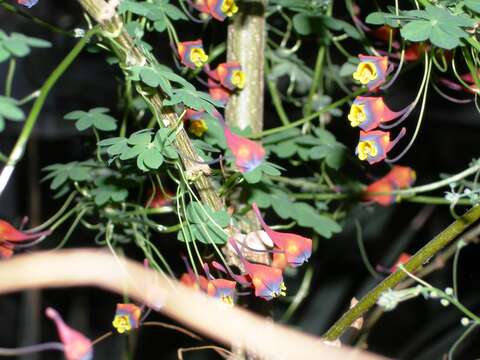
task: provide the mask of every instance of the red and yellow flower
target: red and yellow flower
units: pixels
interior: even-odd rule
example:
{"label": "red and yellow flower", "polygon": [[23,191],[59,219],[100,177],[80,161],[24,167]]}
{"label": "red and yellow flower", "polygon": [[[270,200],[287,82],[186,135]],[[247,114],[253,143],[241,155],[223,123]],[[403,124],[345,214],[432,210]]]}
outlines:
{"label": "red and yellow flower", "polygon": [[278,249],[285,254],[287,262],[291,267],[297,267],[301,265],[310,258],[312,251],[312,240],[292,233],[285,233],[272,230],[265,222],[255,202],[252,206],[254,211],[264,230]]}
{"label": "red and yellow flower", "polygon": [[224,133],[227,145],[235,159],[235,164],[238,170],[243,173],[251,171],[260,165],[264,160],[266,153],[264,148],[259,144],[253,141],[235,134],[226,126],[224,126]]}
{"label": "red and yellow flower", "polygon": [[376,90],[380,86],[385,83],[388,72],[388,57],[384,56],[375,56],[359,55],[360,62],[356,70],[353,74],[353,78],[358,81],[363,85],[367,86],[369,90]]}
{"label": "red and yellow flower", "polygon": [[116,309],[115,316],[112,324],[117,331],[117,332],[122,334],[129,331],[133,329],[137,329],[140,324],[140,319],[142,311],[141,308],[134,304],[130,303],[126,304],[117,304]]}
{"label": "red and yellow flower", "polygon": [[202,40],[196,40],[194,41],[179,42],[177,45],[177,48],[181,63],[187,67],[193,69],[199,68],[203,66],[208,60],[208,56],[205,52],[203,48],[203,44]]}
{"label": "red and yellow flower", "polygon": [[411,106],[408,106],[404,109],[398,112],[395,112],[389,109],[385,103],[383,97],[368,97],[358,96],[354,101],[351,107],[348,115],[348,119],[352,127],[360,127],[362,130],[367,131],[373,130],[382,124],[396,119],[404,115],[410,110]]}
{"label": "red and yellow flower", "polygon": [[360,139],[356,149],[356,154],[361,161],[365,160],[372,164],[379,162],[386,159],[388,153],[405,134],[406,132],[404,127],[399,134],[392,142],[390,139],[390,133],[378,130],[366,132],[364,131],[360,131]]}

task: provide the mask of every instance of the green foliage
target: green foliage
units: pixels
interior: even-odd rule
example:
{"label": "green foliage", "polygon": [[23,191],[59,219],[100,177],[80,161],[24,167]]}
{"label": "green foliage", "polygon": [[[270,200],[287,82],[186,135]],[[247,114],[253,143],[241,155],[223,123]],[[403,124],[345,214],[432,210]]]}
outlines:
{"label": "green foliage", "polygon": [[117,129],[116,119],[106,114],[110,110],[107,108],[99,107],[89,110],[88,112],[82,111],[74,111],[67,114],[63,117],[67,120],[72,120],[76,121],[75,126],[79,131],[83,131],[93,127],[98,130],[105,131],[112,131]]}
{"label": "green foliage", "polygon": [[79,182],[90,181],[93,175],[92,170],[96,168],[97,164],[92,160],[81,162],[71,162],[64,164],[57,164],[49,165],[42,170],[49,173],[43,178],[43,181],[47,180],[51,180],[50,189],[57,190],[69,180],[75,182]]}
{"label": "green foliage", "polygon": [[340,169],[344,160],[346,152],[346,147],[342,144],[337,142],[333,134],[326,130],[319,128],[315,128],[312,134],[303,135],[299,129],[293,128],[278,134],[271,135],[264,138],[264,146],[280,158],[289,159],[296,155],[303,161],[314,160],[324,160],[327,166],[336,170]]}
{"label": "green foliage", "polygon": [[301,226],[311,228],[320,235],[326,238],[330,238],[333,234],[341,231],[341,228],[336,221],[335,221],[326,214],[322,214],[319,212],[325,210],[324,204],[320,203],[316,204],[317,208],[312,207],[310,204],[303,202],[297,202],[293,200],[284,189],[274,186],[270,183],[263,183],[250,188],[250,192],[249,203],[256,203],[261,208],[273,208],[279,217],[285,220],[290,219],[294,220]]}
{"label": "green foliage", "polygon": [[480,13],[480,2],[477,0],[464,0],[464,3],[467,8],[478,13]]}
{"label": "green foliage", "polygon": [[25,115],[23,111],[17,106],[16,100],[4,96],[0,96],[0,132],[4,131],[5,125],[5,119],[13,121],[21,121],[25,119]]}
{"label": "green foliage", "polygon": [[0,30],[0,63],[12,57],[25,57],[31,52],[31,48],[47,48],[51,46],[49,42],[44,40],[26,36],[22,34],[18,33],[12,33],[11,35],[7,35],[4,31]]}
{"label": "green foliage", "polygon": [[110,163],[117,159],[124,161],[136,159],[136,165],[139,170],[146,172],[159,169],[164,162],[165,158],[173,160],[177,159],[178,155],[173,145],[176,133],[166,128],[158,129],[154,137],[151,130],[143,130],[133,133],[129,138],[121,137],[110,138],[100,141],[98,145],[106,148],[106,152],[110,157]]}
{"label": "green foliage", "polygon": [[121,14],[128,12],[139,16],[144,17],[152,22],[156,31],[161,32],[165,31],[170,20],[176,21],[177,20],[188,20],[184,13],[174,5],[170,4],[168,0],[156,0],[152,2],[142,1],[144,2],[139,2],[128,0],[124,0],[120,3],[119,10]]}
{"label": "green foliage", "polygon": [[96,187],[90,191],[97,206],[102,206],[109,202],[122,202],[126,200],[128,196],[128,190],[118,185],[118,181],[108,177],[101,177],[93,181]]}
{"label": "green foliage", "polygon": [[310,13],[299,13],[293,16],[293,24],[294,28],[299,35],[310,35],[315,34],[319,36],[323,44],[328,44],[332,36],[331,31],[342,31],[349,35],[353,39],[359,40],[363,37],[354,26],[345,21],[328,16],[323,16],[313,15]]}
{"label": "green foliage", "polygon": [[210,244],[213,242],[216,244],[225,244],[228,239],[228,235],[219,228],[224,228],[230,225],[231,219],[227,212],[225,210],[215,211],[207,206],[193,200],[186,208],[186,221],[183,231],[178,232],[178,240],[183,241],[199,241],[206,244]]}
{"label": "green foliage", "polygon": [[401,34],[404,39],[415,42],[420,42],[428,40],[435,46],[449,50],[462,45],[462,40],[469,36],[465,29],[472,28],[475,24],[475,20],[466,14],[452,14],[448,9],[432,5],[427,5],[424,10],[420,10],[402,11],[398,17],[393,13],[388,13],[376,12],[369,15],[366,20],[368,23],[377,25],[384,24],[394,27],[398,27],[401,23]]}

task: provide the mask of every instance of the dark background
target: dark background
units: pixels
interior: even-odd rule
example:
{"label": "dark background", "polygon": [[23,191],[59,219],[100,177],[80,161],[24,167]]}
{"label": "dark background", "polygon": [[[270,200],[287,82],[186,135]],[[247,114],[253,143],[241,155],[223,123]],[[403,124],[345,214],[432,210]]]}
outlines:
{"label": "dark background", "polygon": [[[14,176],[0,201],[0,217],[18,225],[24,215],[29,215],[32,222],[38,223],[48,218],[61,205],[61,201],[53,201],[47,183],[40,183],[41,168],[50,164],[87,159],[90,155],[93,136],[78,133],[71,123],[62,120],[64,114],[74,110],[103,106],[118,109],[116,101],[117,73],[115,68],[107,65],[102,55],[84,52],[58,83],[50,95],[36,127],[27,155],[18,166]],[[10,347],[57,340],[55,328],[43,315],[44,307],[51,306],[58,308],[69,324],[82,331],[92,339],[110,330],[115,304],[122,300],[117,296],[92,288],[53,290],[0,296],[0,347]],[[360,297],[375,284],[362,262],[355,240],[355,230],[352,223],[346,222],[342,234],[320,242],[318,251],[309,263],[316,268],[308,298],[290,321],[291,325],[316,335],[322,334],[348,305],[352,296]],[[466,168],[471,160],[479,155],[478,141],[480,118],[473,105],[458,105],[447,102],[432,91],[428,100],[426,116],[420,135],[414,146],[401,163],[416,169],[420,184],[435,181],[440,173],[453,174]],[[384,315],[373,329],[368,342],[370,350],[392,357],[408,359],[440,359],[465,329],[460,324],[461,314],[451,307],[445,308],[436,301],[419,298],[400,305],[395,311]],[[406,252],[413,253],[447,226],[452,220],[447,207],[428,208],[424,205],[403,203],[389,208],[358,206],[352,209],[352,216],[362,220],[366,248],[372,264],[383,264],[400,238],[404,239]],[[14,97],[20,98],[40,87],[50,72],[75,43],[74,39],[44,29],[19,16],[15,16],[0,8],[0,28],[8,33],[14,31],[49,40],[54,44],[52,49],[36,50],[29,57],[19,60],[14,85]],[[124,350],[130,348],[134,359],[175,359],[177,348],[201,344],[177,333],[157,328],[144,328],[128,342],[125,336],[112,337],[95,347],[95,359],[122,359]],[[459,269],[460,299],[474,312],[480,310],[478,283],[480,272],[478,264],[479,248],[473,243],[463,250]],[[65,29],[84,26],[77,2],[43,1],[29,12]],[[421,69],[414,68],[403,74],[389,93],[389,102],[399,109],[415,96],[421,76]],[[472,359],[480,356],[479,332],[475,330],[456,352],[456,359]],[[331,128],[335,135],[351,149],[355,146],[357,136],[344,119],[333,119]],[[19,127],[8,121],[6,130],[0,136],[0,150],[8,154],[18,134]],[[428,278],[431,283],[441,288],[451,285],[451,261],[445,267]],[[78,230],[69,243],[68,247],[93,246],[92,234]],[[168,51],[158,52],[166,46],[166,39],[161,37],[151,42],[156,48],[160,62],[172,63]],[[315,59],[315,46],[304,46],[300,56],[311,66]],[[267,105],[265,119],[267,128],[279,125],[271,106]],[[298,287],[305,269],[301,268],[297,276],[286,278],[291,293]],[[273,305],[272,312],[279,319],[287,305],[280,300]],[[217,358],[213,353],[186,354],[186,359]],[[420,212],[425,226],[411,231],[412,221]],[[62,355],[50,352],[39,355],[35,359],[59,359]],[[215,37],[221,38],[225,31],[225,24],[215,23]],[[377,166],[367,171],[375,176],[386,172],[387,167]],[[0,64],[0,84],[4,84],[7,62]],[[173,238],[165,251],[174,253],[180,250]],[[183,24],[180,33],[192,33],[191,25]],[[127,254],[139,258],[138,251],[127,246]],[[302,117],[297,110],[291,109],[291,118]],[[158,315],[152,315],[150,319],[170,321]],[[363,180],[358,168],[349,170]],[[413,129],[415,121],[413,116],[406,126]],[[59,241],[54,235],[47,247]],[[179,274],[184,270],[178,265],[175,269]],[[58,232],[66,231],[65,225]]]}

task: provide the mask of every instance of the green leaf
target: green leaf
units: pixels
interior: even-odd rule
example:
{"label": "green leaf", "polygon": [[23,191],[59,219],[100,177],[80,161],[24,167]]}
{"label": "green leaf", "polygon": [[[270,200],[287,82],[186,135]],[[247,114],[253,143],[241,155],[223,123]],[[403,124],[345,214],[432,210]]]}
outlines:
{"label": "green leaf", "polygon": [[93,108],[87,112],[81,111],[74,111],[67,114],[63,117],[67,120],[72,120],[76,121],[75,126],[79,131],[83,131],[93,127],[98,130],[105,131],[112,131],[117,129],[116,119],[104,113],[109,112],[109,108],[98,107],[100,108]]}
{"label": "green leaf", "polygon": [[250,171],[242,174],[247,183],[252,184],[254,184],[260,182],[262,178],[262,168],[261,166],[257,166],[257,167]]}
{"label": "green leaf", "polygon": [[25,116],[23,111],[16,105],[16,101],[14,99],[2,96],[0,96],[0,115],[2,118],[14,121],[20,121],[24,120]]}
{"label": "green leaf", "polygon": [[464,0],[464,5],[469,8],[469,9],[478,13],[480,13],[480,1],[476,0]]}

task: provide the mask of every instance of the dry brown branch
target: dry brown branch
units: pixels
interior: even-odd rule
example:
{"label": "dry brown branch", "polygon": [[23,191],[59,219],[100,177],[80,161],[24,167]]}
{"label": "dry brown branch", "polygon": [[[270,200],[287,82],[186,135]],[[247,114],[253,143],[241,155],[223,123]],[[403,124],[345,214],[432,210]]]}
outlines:
{"label": "dry brown branch", "polygon": [[64,250],[55,252],[46,252],[19,256],[0,264],[0,293],[8,293],[27,289],[80,286],[95,286],[121,294],[127,294],[138,302],[145,303],[154,309],[162,312],[173,319],[202,334],[226,345],[244,348],[267,359],[361,359],[381,359],[378,356],[354,349],[328,347],[322,343],[322,339],[313,337],[274,323],[237,307],[227,307],[222,303],[184,286],[152,270],[146,269],[142,265],[129,260],[116,258],[106,252],[95,250]]}

